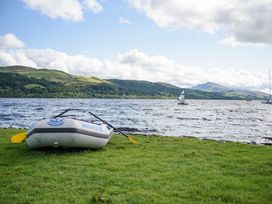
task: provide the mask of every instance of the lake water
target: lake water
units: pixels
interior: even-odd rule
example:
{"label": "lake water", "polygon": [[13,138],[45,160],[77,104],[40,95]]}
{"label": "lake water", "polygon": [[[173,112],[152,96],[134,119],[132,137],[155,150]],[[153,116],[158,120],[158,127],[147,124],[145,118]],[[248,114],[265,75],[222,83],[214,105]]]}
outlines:
{"label": "lake water", "polygon": [[[256,144],[268,143],[272,144],[272,105],[261,104],[261,101],[238,101],[230,100],[226,101],[222,100],[188,100],[189,105],[185,106],[177,105],[177,101],[173,100],[156,100],[152,99],[148,100],[106,99],[8,99],[2,98],[0,101],[0,127],[4,127],[29,128],[38,120],[51,117],[68,108],[82,108],[92,112],[112,124],[112,125],[128,132],[146,134],[152,134],[170,136],[190,136],[202,139],[208,139],[234,141],[245,143],[258,143]],[[71,112],[72,116],[86,120],[94,120],[91,116],[86,113],[78,112]]]}

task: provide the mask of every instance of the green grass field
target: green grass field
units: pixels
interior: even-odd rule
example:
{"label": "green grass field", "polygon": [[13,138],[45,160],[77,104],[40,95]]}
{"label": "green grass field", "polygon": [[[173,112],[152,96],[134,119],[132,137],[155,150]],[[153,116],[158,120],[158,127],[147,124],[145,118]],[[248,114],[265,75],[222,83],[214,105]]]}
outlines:
{"label": "green grass field", "polygon": [[139,136],[135,137],[140,141],[139,145],[130,144],[125,137],[115,135],[104,149],[96,151],[90,150],[59,150],[55,149],[39,150],[30,150],[25,142],[17,145],[9,143],[10,136],[21,130],[15,129],[0,129],[0,203],[126,203],[258,203],[263,204],[272,202],[272,146],[263,146],[249,145],[230,142],[202,141],[190,138],[158,137],[150,137]]}

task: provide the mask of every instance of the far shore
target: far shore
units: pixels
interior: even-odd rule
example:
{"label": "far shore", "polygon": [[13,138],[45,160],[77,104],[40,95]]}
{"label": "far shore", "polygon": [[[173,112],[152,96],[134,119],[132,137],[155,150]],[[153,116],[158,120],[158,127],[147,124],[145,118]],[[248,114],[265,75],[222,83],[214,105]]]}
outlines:
{"label": "far shore", "polygon": [[[129,97],[125,98],[111,97],[94,97],[96,98],[80,97],[1,97],[0,95],[0,99],[87,99],[85,100],[90,99],[110,99],[108,100],[117,99],[138,100],[138,99],[145,100],[173,100],[177,101],[177,98],[161,98],[153,97],[155,98],[145,97]],[[185,100],[188,101],[207,100],[224,101],[244,101],[248,102],[253,101],[261,101],[265,99],[253,99],[249,101],[248,101],[245,99],[239,99],[241,98],[233,99],[216,99],[211,98],[207,99],[200,98],[194,99],[196,98],[192,99],[191,100],[190,98]]]}

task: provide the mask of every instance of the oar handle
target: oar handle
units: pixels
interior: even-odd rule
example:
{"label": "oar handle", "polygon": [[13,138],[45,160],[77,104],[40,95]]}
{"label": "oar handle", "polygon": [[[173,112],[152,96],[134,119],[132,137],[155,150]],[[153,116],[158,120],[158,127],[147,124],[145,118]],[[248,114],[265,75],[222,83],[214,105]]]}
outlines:
{"label": "oar handle", "polygon": [[112,128],[124,136],[128,137],[128,135],[127,135],[119,130],[119,129],[116,128],[102,119],[94,114],[90,112],[88,113],[98,119]]}

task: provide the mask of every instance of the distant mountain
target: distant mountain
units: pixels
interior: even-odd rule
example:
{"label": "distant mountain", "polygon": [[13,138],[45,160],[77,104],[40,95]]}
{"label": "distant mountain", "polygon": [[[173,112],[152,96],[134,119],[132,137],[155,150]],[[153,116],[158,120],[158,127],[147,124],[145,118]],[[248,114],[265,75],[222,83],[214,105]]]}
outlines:
{"label": "distant mountain", "polygon": [[232,88],[225,86],[215,83],[211,82],[206,82],[208,83],[199,84],[195,86],[191,87],[191,89],[206,91],[213,92],[223,92],[232,90]]}
{"label": "distant mountain", "polygon": [[195,86],[191,87],[191,89],[204,91],[211,92],[217,92],[221,93],[226,96],[238,96],[243,97],[247,99],[265,98],[268,95],[262,92],[254,91],[247,89],[224,86],[216,83],[210,82],[206,82],[208,83],[199,84]]}
{"label": "distant mountain", "polygon": [[[63,72],[63,71],[47,69],[38,69],[22,66],[11,66],[7,67],[0,67],[0,97],[43,97],[58,98],[62,97],[69,98],[171,98],[176,99],[179,95],[181,91],[181,88],[167,83],[157,82],[157,83],[145,81],[133,80],[107,79],[107,80],[94,77],[77,76]],[[208,83],[196,86],[191,89],[185,89],[186,98],[191,99],[244,99],[248,97],[255,99],[262,99],[264,94],[252,91],[230,90],[229,88],[210,82]]]}
{"label": "distant mountain", "polygon": [[162,95],[162,96],[166,94],[166,95],[171,96],[178,96],[180,93],[180,88],[177,87],[173,85],[165,83],[155,83],[147,81],[135,80],[125,80],[113,79],[109,79],[108,81],[115,85],[116,85],[123,88],[125,90],[134,92],[143,93],[147,94],[151,96],[155,94]]}

